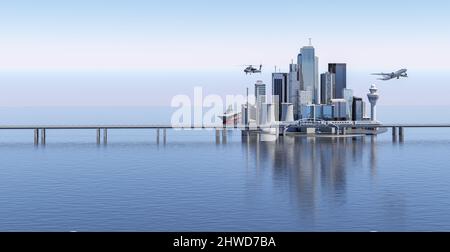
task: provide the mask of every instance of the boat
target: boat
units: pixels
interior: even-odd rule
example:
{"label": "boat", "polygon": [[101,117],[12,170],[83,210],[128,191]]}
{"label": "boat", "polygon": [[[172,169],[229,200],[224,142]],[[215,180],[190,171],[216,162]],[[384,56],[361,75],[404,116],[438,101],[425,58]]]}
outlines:
{"label": "boat", "polygon": [[241,112],[235,112],[233,109],[232,105],[230,105],[223,115],[220,115],[219,117],[222,121],[223,125],[227,126],[231,126],[238,125],[240,121],[241,117]]}

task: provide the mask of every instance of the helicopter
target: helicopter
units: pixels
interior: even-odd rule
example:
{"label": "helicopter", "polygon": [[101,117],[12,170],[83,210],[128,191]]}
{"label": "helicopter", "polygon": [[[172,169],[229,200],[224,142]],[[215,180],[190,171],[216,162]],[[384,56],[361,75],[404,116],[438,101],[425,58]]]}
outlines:
{"label": "helicopter", "polygon": [[247,65],[247,66],[244,70],[244,72],[247,74],[245,75],[249,74],[256,73],[261,73],[262,65],[259,66],[259,69],[258,69],[252,65]]}

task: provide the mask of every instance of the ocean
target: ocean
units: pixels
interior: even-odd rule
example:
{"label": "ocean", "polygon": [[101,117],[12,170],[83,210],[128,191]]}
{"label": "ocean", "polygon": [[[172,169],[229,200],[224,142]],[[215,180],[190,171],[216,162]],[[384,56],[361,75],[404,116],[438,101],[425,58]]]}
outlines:
{"label": "ocean", "polygon": [[[33,146],[33,130],[0,130],[0,231],[448,231],[450,227],[450,165],[450,129],[406,129],[404,142],[393,142],[390,131],[376,137],[338,138],[285,137],[276,142],[259,142],[252,138],[242,137],[240,131],[228,131],[226,142],[215,143],[215,132],[206,130],[167,131],[167,143],[156,143],[156,130],[108,130],[108,145],[96,145],[95,130],[47,130],[46,146]],[[172,109],[160,107],[42,107],[0,108],[0,124],[123,124],[168,123]],[[379,107],[379,119],[384,122],[450,122],[449,109],[440,107]]]}

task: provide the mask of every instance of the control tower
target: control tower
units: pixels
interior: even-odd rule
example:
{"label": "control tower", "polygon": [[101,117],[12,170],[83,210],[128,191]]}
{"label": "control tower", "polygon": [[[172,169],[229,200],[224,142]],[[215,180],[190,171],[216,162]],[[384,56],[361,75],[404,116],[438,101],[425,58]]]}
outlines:
{"label": "control tower", "polygon": [[376,105],[378,98],[379,100],[379,95],[377,92],[378,90],[374,83],[372,84],[369,90],[371,92],[367,94],[369,102],[370,102],[371,108],[371,121],[376,121]]}

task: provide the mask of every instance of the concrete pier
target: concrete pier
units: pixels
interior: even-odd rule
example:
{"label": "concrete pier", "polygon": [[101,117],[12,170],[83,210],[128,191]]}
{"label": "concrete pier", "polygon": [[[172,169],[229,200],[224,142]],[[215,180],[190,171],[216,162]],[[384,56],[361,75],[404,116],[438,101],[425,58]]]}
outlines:
{"label": "concrete pier", "polygon": [[107,128],[104,128],[103,131],[103,140],[104,144],[107,144],[108,140],[108,137]]}
{"label": "concrete pier", "polygon": [[397,128],[396,127],[392,127],[392,141],[395,142],[397,141]]}
{"label": "concrete pier", "polygon": [[39,129],[34,129],[34,144],[37,145],[39,144]]}
{"label": "concrete pier", "polygon": [[41,130],[41,144],[44,145],[46,144],[46,129],[44,128],[42,129]]}
{"label": "concrete pier", "polygon": [[404,128],[403,127],[399,127],[399,141],[402,142],[404,141]]}
{"label": "concrete pier", "polygon": [[101,129],[99,128],[97,129],[96,130],[96,140],[97,144],[100,144],[101,142]]}
{"label": "concrete pier", "polygon": [[159,144],[160,140],[160,131],[159,127],[156,131],[156,143]]}
{"label": "concrete pier", "polygon": [[163,143],[166,144],[167,137],[166,133],[166,129],[163,129]]}

